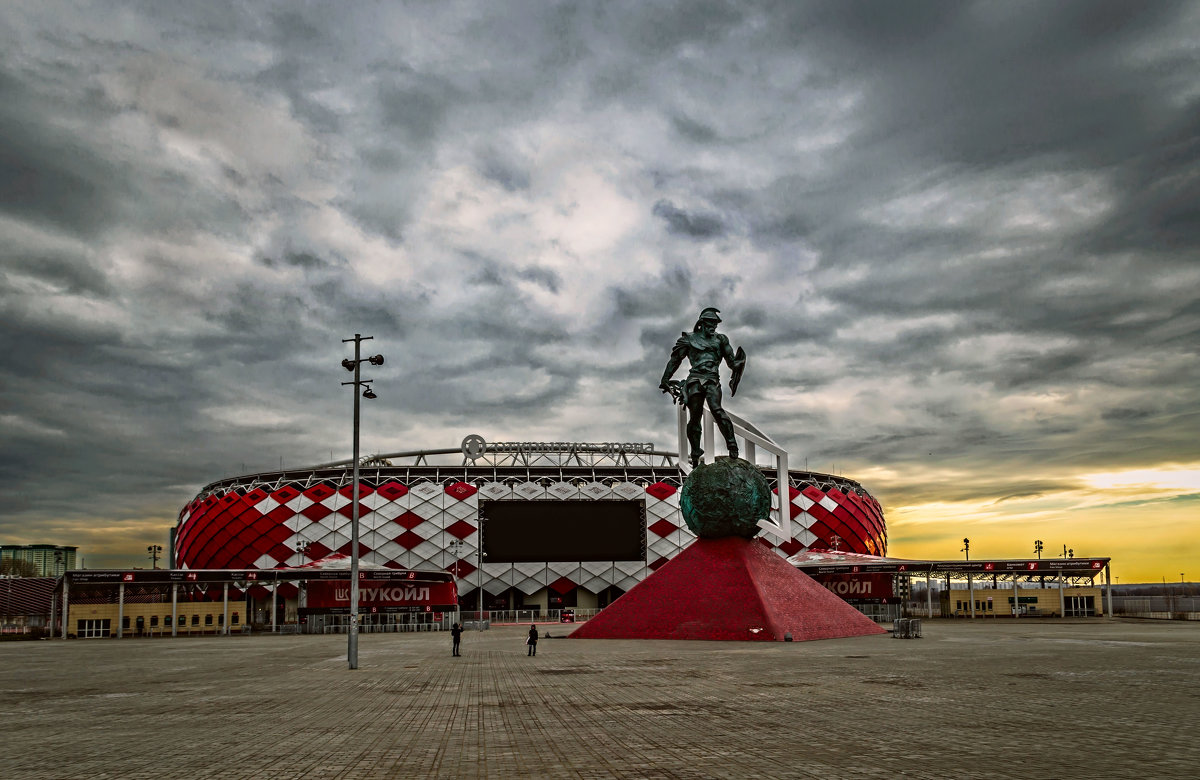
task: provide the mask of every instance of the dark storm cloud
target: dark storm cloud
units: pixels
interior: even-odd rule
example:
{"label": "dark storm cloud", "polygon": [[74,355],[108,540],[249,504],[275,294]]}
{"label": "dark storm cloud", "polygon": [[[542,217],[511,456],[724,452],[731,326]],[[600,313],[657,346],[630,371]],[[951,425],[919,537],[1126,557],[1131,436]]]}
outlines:
{"label": "dark storm cloud", "polygon": [[654,204],[653,214],[666,222],[670,232],[698,239],[714,238],[723,234],[724,230],[720,220],[712,215],[704,214],[693,214],[677,207],[669,201],[662,200]]}
{"label": "dark storm cloud", "polygon": [[116,217],[119,202],[128,196],[125,172],[69,132],[54,127],[53,118],[56,110],[71,110],[70,106],[42,104],[33,87],[20,81],[0,59],[0,162],[0,212],[84,236],[93,236]]}
{"label": "dark storm cloud", "polygon": [[[233,471],[324,460],[347,452],[341,339],[361,331],[389,360],[377,373],[370,448],[444,447],[447,428],[518,431],[555,422],[558,437],[621,437],[626,430],[669,441],[674,412],[655,387],[671,345],[706,305],[722,309],[723,329],[752,359],[734,407],[815,468],[889,468],[884,502],[1023,500],[1078,488],[1077,470],[1194,462],[1200,319],[1195,256],[1200,228],[1200,94],[1195,90],[1197,17],[1188,3],[839,2],[352,4],[145,3],[95,11],[29,4],[0,23],[0,499],[9,507],[0,534],[39,542],[37,528],[73,533],[60,519],[102,514],[120,525],[158,516],[160,532],[196,487]],[[605,404],[613,386],[630,387],[618,409]],[[948,489],[939,468],[962,471]],[[1030,463],[1056,473],[1029,478]]]}

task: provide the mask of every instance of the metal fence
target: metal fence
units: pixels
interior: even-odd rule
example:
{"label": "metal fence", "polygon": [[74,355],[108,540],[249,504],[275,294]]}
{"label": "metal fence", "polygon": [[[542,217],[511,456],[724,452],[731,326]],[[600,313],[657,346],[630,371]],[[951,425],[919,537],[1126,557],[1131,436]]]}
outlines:
{"label": "metal fence", "polygon": [[535,609],[501,610],[486,610],[482,612],[464,610],[460,614],[463,621],[476,621],[481,619],[497,625],[504,624],[561,623],[564,612],[568,613],[570,618],[565,622],[584,622],[599,613],[601,609],[580,609],[570,608],[562,609],[541,610]]}
{"label": "metal fence", "polygon": [[1156,595],[1143,597],[1113,596],[1113,611],[1115,615],[1164,619],[1200,620],[1200,598],[1163,595]]}

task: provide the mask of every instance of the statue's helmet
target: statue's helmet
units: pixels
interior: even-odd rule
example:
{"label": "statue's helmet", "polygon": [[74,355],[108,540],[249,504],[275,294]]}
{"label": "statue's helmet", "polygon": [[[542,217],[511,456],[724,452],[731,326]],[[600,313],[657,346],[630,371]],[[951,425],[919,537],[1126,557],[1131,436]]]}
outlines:
{"label": "statue's helmet", "polygon": [[719,315],[719,310],[713,307],[710,307],[703,309],[698,318],[698,322],[711,321],[715,323],[719,323],[722,321]]}

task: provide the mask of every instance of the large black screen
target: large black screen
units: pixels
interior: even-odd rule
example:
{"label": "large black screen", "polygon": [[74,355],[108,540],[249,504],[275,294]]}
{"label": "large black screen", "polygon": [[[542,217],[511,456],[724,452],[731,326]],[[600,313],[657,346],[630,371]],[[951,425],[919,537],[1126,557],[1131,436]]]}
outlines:
{"label": "large black screen", "polygon": [[645,508],[642,500],[600,500],[590,501],[540,500],[485,500],[480,502],[483,560],[487,563],[613,561],[645,561]]}

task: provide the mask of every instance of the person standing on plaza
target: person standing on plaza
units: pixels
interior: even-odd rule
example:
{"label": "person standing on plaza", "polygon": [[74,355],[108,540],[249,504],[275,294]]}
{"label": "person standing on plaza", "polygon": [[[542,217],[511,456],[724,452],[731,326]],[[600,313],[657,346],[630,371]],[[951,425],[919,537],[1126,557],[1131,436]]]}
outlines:
{"label": "person standing on plaza", "polygon": [[538,637],[538,631],[535,624],[531,624],[528,634],[527,642],[528,656],[536,656]]}
{"label": "person standing on plaza", "polygon": [[452,642],[452,655],[455,657],[460,657],[460,648],[461,636],[463,632],[462,626],[458,623],[454,623],[451,630]]}

